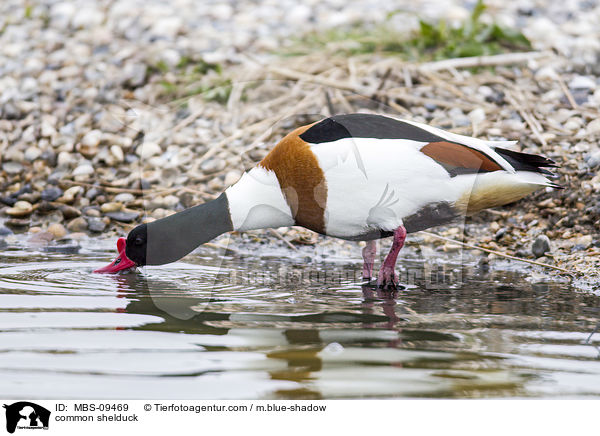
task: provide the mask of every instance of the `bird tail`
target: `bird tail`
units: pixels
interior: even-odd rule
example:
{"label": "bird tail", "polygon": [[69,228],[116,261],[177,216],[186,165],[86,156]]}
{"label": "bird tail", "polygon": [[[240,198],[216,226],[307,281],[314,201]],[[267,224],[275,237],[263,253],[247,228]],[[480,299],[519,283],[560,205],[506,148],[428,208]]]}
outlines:
{"label": "bird tail", "polygon": [[[495,146],[494,149],[499,154],[517,171],[526,171],[541,174],[555,179],[557,176],[545,168],[556,168],[557,164],[552,160],[540,155],[519,152]],[[559,189],[562,189],[562,187],[552,182],[548,182],[547,186]]]}

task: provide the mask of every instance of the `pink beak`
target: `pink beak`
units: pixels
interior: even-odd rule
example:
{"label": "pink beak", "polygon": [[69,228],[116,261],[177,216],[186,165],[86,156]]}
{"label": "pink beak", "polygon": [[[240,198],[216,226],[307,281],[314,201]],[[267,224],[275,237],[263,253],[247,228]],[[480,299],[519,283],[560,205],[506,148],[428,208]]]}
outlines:
{"label": "pink beak", "polygon": [[117,251],[119,252],[119,256],[110,264],[102,268],[92,271],[95,273],[105,273],[114,274],[124,270],[136,267],[136,264],[126,256],[125,250],[126,246],[126,238],[119,238],[117,242]]}

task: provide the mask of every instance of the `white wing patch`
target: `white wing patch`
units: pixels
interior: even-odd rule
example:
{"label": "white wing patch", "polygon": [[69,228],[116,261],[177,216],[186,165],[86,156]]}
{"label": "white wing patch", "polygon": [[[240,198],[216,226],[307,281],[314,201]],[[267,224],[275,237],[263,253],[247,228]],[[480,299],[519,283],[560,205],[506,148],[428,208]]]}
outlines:
{"label": "white wing patch", "polygon": [[[419,151],[426,143],[417,141],[398,139],[344,138],[333,142],[317,144],[310,146],[324,173],[327,186],[327,201],[325,219],[325,230],[328,235],[343,237],[355,237],[366,233],[374,229],[392,231],[402,224],[402,218],[410,215],[418,210],[424,205],[440,201],[452,201],[458,198],[461,193],[458,186],[452,181],[447,171]],[[357,149],[365,169],[360,168],[354,150]]]}

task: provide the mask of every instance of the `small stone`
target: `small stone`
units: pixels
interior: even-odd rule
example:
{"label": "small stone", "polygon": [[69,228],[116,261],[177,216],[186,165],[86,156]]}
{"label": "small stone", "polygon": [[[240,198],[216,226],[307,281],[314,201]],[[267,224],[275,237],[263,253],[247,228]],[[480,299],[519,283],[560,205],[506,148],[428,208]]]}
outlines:
{"label": "small stone", "polygon": [[114,197],[114,202],[119,202],[125,204],[129,203],[135,200],[135,196],[130,193],[120,193]]}
{"label": "small stone", "polygon": [[122,75],[123,82],[134,88],[142,85],[145,83],[147,72],[147,66],[141,63],[127,63],[123,71]]}
{"label": "small stone", "polygon": [[73,176],[89,175],[94,173],[94,169],[92,165],[90,164],[83,164],[76,167],[73,171]]}
{"label": "small stone", "polygon": [[593,239],[592,235],[586,235],[575,238],[573,238],[573,243],[574,241],[575,245],[580,245],[584,247],[584,249],[586,249],[591,246],[592,246],[593,240]]}
{"label": "small stone", "polygon": [[16,162],[8,161],[10,162],[5,162],[2,167],[2,168],[6,173],[11,174],[16,174],[20,173],[24,169],[23,165],[17,162]]}
{"label": "small stone", "polygon": [[66,254],[74,254],[78,253],[80,249],[79,245],[71,241],[66,241],[60,245],[60,243],[55,245],[54,244],[43,247],[44,251],[49,252],[59,253]]}
{"label": "small stone", "polygon": [[25,193],[19,196],[17,200],[22,200],[28,202],[32,204],[36,203],[40,200],[41,196],[39,193],[35,192],[31,193]]}
{"label": "small stone", "polygon": [[63,191],[59,188],[55,186],[51,186],[43,190],[41,194],[41,199],[45,201],[54,201],[56,200],[63,195]]}
{"label": "small stone", "polygon": [[208,174],[219,171],[225,168],[225,164],[224,160],[220,159],[210,159],[206,161],[200,166],[200,167],[203,173]]}
{"label": "small stone", "polygon": [[231,186],[239,180],[241,176],[240,172],[235,170],[231,170],[226,173],[224,181],[224,185],[227,187]]}
{"label": "small stone", "polygon": [[207,185],[210,190],[213,191],[217,191],[217,192],[223,189],[223,182],[218,178],[214,178],[209,181]]}
{"label": "small stone", "polygon": [[70,203],[74,201],[75,197],[79,194],[82,189],[80,186],[73,186],[65,191],[62,197],[59,198],[58,201],[64,203]]}
{"label": "small stone", "polygon": [[32,206],[29,202],[25,201],[17,201],[12,208],[6,209],[6,214],[13,217],[21,217],[28,216],[33,210]]}
{"label": "small stone", "polygon": [[553,67],[549,66],[547,66],[539,69],[535,74],[535,78],[538,80],[555,80],[559,77],[556,71]]}
{"label": "small stone", "polygon": [[585,159],[587,164],[589,168],[595,168],[599,166],[600,166],[600,151],[596,151],[590,155]]}
{"label": "small stone", "polygon": [[88,147],[93,148],[97,147],[99,144],[102,136],[102,132],[99,130],[92,130],[88,132],[87,132],[81,140],[81,144]]}
{"label": "small stone", "polygon": [[10,234],[14,233],[9,229],[1,225],[0,226],[0,236],[12,235]]}
{"label": "small stone", "polygon": [[113,157],[119,162],[123,162],[124,160],[124,154],[121,147],[117,145],[112,145],[110,148],[110,152]]}
{"label": "small stone", "polygon": [[101,215],[100,211],[94,208],[90,207],[86,209],[85,210],[85,214],[86,216],[95,217],[100,217]]}
{"label": "small stone", "polygon": [[472,124],[477,125],[475,124],[479,124],[484,121],[486,117],[485,112],[482,108],[477,108],[469,112],[468,116]]}
{"label": "small stone", "polygon": [[86,220],[82,217],[78,217],[76,218],[75,218],[67,224],[67,229],[72,232],[79,232],[84,231],[87,229],[88,225]]}
{"label": "small stone", "polygon": [[0,203],[2,203],[8,206],[14,206],[17,200],[15,197],[11,196],[6,196],[4,197],[0,197]]}
{"label": "small stone", "polygon": [[101,205],[101,211],[104,213],[108,213],[120,211],[123,207],[123,204],[118,202],[109,202]]}
{"label": "small stone", "polygon": [[175,38],[181,27],[183,23],[181,18],[177,16],[163,16],[153,22],[150,32],[153,36],[161,37],[171,39]]}
{"label": "small stone", "polygon": [[65,151],[61,151],[58,155],[57,160],[57,165],[60,167],[67,167],[74,162],[73,156],[69,152]]}
{"label": "small stone", "polygon": [[85,145],[81,143],[77,145],[76,149],[81,155],[87,159],[93,159],[98,153],[98,147],[94,146]]}
{"label": "small stone", "polygon": [[47,121],[42,121],[40,130],[40,134],[42,137],[46,137],[48,138],[53,137],[56,133],[56,129]]}
{"label": "small stone", "polygon": [[71,22],[73,27],[77,29],[92,28],[101,24],[104,18],[102,11],[92,6],[88,6],[84,4],[83,7],[77,8]]}
{"label": "small stone", "polygon": [[174,208],[180,202],[179,198],[173,195],[168,195],[162,198],[163,203],[163,207],[172,208]]}
{"label": "small stone", "polygon": [[586,127],[586,133],[589,135],[596,134],[600,132],[600,119],[595,119],[589,123]]}
{"label": "small stone", "polygon": [[96,197],[102,193],[102,190],[98,188],[94,187],[93,187],[89,189],[86,194],[85,197],[91,201],[93,201]]}
{"label": "small stone", "polygon": [[495,234],[494,238],[496,241],[500,241],[500,239],[506,235],[508,231],[508,229],[504,227],[505,228],[500,228]]}
{"label": "small stone", "polygon": [[67,231],[63,225],[59,223],[53,223],[48,226],[47,231],[53,235],[55,239],[60,239],[64,237],[67,233]]}
{"label": "small stone", "polygon": [[596,88],[596,82],[592,78],[584,76],[575,76],[569,83],[569,88],[574,90],[575,89],[592,89],[592,90]]}
{"label": "small stone", "polygon": [[140,213],[136,212],[131,212],[119,211],[117,212],[111,212],[106,214],[106,216],[116,221],[128,223],[132,222],[138,218]]}
{"label": "small stone", "polygon": [[42,152],[40,149],[34,146],[30,146],[25,150],[24,157],[27,161],[31,162],[37,159],[41,156]]}
{"label": "small stone", "polygon": [[147,159],[158,154],[162,153],[161,147],[157,144],[153,142],[144,142],[137,147],[136,153],[139,157],[143,159]]}
{"label": "small stone", "polygon": [[84,232],[76,232],[69,234],[69,240],[74,240],[76,241],[88,239],[90,237]]}
{"label": "small stone", "polygon": [[88,228],[90,231],[99,233],[104,231],[105,230],[107,225],[106,224],[103,220],[97,217],[91,217],[87,219],[88,224]]}
{"label": "small stone", "polygon": [[54,239],[54,235],[52,233],[48,232],[37,232],[30,238],[29,238],[28,242],[32,243],[41,244],[46,244],[53,240]]}
{"label": "small stone", "polygon": [[71,206],[65,205],[61,205],[59,208],[65,220],[69,220],[73,218],[78,217],[82,214],[81,213],[77,208]]}
{"label": "small stone", "polygon": [[28,227],[31,223],[30,219],[26,219],[12,218],[5,221],[5,225],[12,227]]}
{"label": "small stone", "polygon": [[546,253],[550,251],[550,239],[545,235],[541,235],[537,237],[532,245],[532,252],[536,258],[542,257]]}

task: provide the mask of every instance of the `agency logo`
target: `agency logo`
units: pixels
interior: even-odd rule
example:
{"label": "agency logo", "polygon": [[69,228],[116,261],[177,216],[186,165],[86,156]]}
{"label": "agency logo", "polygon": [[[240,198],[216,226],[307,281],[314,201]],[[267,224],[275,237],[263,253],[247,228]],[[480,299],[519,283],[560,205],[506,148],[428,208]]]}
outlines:
{"label": "agency logo", "polygon": [[6,428],[9,433],[14,433],[16,429],[48,429],[50,416],[51,412],[45,408],[34,403],[25,401],[21,401],[12,404],[3,406],[6,410]]}

